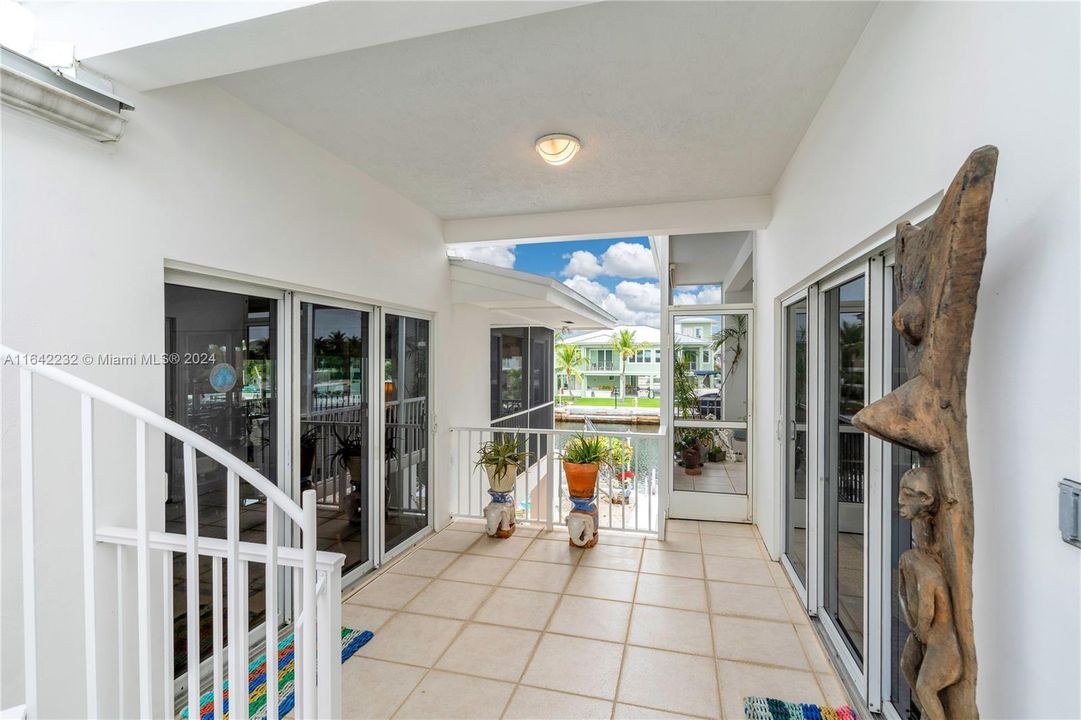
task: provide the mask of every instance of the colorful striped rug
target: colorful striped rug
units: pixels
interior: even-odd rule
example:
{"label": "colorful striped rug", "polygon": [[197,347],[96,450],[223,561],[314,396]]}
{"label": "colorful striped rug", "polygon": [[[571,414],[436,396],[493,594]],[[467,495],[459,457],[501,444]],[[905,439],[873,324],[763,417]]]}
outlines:
{"label": "colorful striped rug", "polygon": [[859,720],[856,713],[849,705],[836,708],[811,704],[793,703],[772,698],[756,697],[746,697],[744,704],[744,713],[747,720]]}
{"label": "colorful striped rug", "polygon": [[[293,709],[295,701],[294,684],[294,636],[290,634],[278,644],[279,699],[278,718],[283,717]],[[260,720],[267,718],[266,671],[266,656],[264,653],[249,664],[249,718]],[[373,637],[373,633],[366,630],[362,631],[343,627],[341,631],[342,642],[341,661],[345,662]],[[212,691],[208,691],[200,697],[200,720],[214,720],[214,699]],[[229,699],[228,680],[223,685],[223,704],[224,720],[229,718]],[[182,720],[187,720],[189,711],[185,708],[179,716]]]}

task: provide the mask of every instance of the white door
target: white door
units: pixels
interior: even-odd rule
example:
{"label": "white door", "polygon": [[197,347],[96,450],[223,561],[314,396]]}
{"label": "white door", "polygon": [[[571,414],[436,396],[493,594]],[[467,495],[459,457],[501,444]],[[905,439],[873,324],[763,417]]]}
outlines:
{"label": "white door", "polygon": [[672,465],[669,516],[675,518],[739,522],[749,522],[751,518],[751,449],[753,312],[747,304],[670,309],[667,314],[668,328],[671,334],[671,401],[665,405],[671,408],[670,454]]}

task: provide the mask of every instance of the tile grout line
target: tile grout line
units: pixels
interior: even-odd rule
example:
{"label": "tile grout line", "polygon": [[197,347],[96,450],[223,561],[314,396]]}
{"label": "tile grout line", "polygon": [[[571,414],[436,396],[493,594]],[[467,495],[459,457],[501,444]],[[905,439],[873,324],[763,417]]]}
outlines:
{"label": "tile grout line", "polygon": [[638,585],[641,575],[641,567],[644,560],[645,544],[639,551],[638,569],[635,574],[634,589],[632,593],[630,612],[628,618],[627,628],[625,629],[621,657],[614,690],[610,720],[614,720],[616,708],[619,703],[620,693],[623,677],[623,673],[627,658],[631,628],[634,618],[634,608],[637,597]]}

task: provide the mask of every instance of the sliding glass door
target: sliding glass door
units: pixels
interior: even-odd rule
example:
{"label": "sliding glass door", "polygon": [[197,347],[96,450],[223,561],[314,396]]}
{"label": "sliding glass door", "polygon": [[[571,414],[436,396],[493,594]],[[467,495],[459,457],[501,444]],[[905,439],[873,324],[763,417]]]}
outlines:
{"label": "sliding glass door", "polygon": [[824,469],[823,520],[824,560],[824,608],[844,639],[846,647],[858,663],[862,661],[866,628],[864,568],[865,558],[865,510],[864,505],[865,435],[851,425],[851,419],[866,403],[866,325],[866,277],[862,274],[822,292],[823,322],[823,373],[824,395],[822,432]]}
{"label": "sliding glass door", "polygon": [[785,365],[784,386],[784,476],[785,556],[800,585],[807,588],[808,544],[808,463],[809,459],[808,434],[808,337],[808,298],[804,296],[784,307],[784,359]]}
{"label": "sliding glass door", "polygon": [[424,318],[387,312],[384,316],[384,390],[383,488],[382,535],[384,552],[390,553],[430,525],[430,481],[431,477],[429,420],[430,404],[430,321]]}
{"label": "sliding glass door", "polygon": [[372,474],[371,393],[371,313],[367,310],[298,299],[299,325],[299,361],[297,365],[299,397],[298,462],[294,463],[300,490],[316,490],[319,549],[343,553],[346,557],[342,575],[370,567],[370,482]]}

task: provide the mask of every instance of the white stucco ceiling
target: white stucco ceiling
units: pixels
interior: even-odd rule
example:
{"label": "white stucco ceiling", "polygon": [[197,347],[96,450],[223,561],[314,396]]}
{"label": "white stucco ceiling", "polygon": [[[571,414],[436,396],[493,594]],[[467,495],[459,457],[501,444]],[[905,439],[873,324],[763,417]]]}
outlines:
{"label": "white stucco ceiling", "polygon": [[[870,3],[642,3],[594,4],[228,75],[217,80],[222,87],[444,218],[457,219],[769,194],[875,8]],[[544,165],[532,148],[535,137],[550,132],[572,132],[584,144],[578,157],[562,168]]]}

